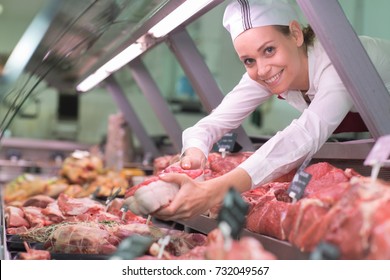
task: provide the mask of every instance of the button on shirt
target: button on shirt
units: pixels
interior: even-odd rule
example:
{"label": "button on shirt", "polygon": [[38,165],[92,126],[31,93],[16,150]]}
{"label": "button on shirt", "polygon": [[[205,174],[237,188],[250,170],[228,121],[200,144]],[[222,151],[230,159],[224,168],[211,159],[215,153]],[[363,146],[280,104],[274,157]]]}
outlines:
{"label": "button on shirt", "polygon": [[[350,110],[356,112],[351,98],[321,44],[317,40],[313,46],[308,48],[309,78],[309,90],[305,93],[310,101],[309,105],[300,91],[288,91],[280,94],[287,102],[301,112],[301,116],[283,130],[278,132],[249,157],[245,162],[241,163],[238,167],[245,170],[252,179],[252,187],[266,183],[283,175],[301,164],[308,155],[317,152],[338,126]],[[198,147],[207,156],[213,145],[217,141],[226,133],[236,128],[261,104],[274,95],[267,89],[254,81],[245,73],[236,87],[228,93],[218,107],[207,116],[194,125],[183,132],[183,151],[191,147]],[[390,41],[365,37],[361,37],[361,41],[387,88],[390,92]]]}

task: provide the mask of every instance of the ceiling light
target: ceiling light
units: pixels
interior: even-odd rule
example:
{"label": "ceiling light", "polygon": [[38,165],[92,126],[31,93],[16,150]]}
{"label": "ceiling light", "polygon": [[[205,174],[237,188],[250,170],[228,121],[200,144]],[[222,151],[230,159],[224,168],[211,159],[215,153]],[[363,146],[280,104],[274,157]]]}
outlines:
{"label": "ceiling light", "polygon": [[165,36],[167,34],[191,17],[193,15],[202,9],[210,3],[215,0],[187,0],[153,27],[148,32],[157,38]]}
{"label": "ceiling light", "polygon": [[128,47],[116,56],[110,60],[102,66],[94,73],[89,76],[75,88],[79,91],[84,92],[88,91],[95,86],[105,79],[113,73],[128,63],[132,60],[137,57],[144,51],[141,43],[136,42]]}
{"label": "ceiling light", "polygon": [[111,73],[121,68],[132,60],[140,55],[143,51],[142,44],[140,43],[134,43],[127,48],[116,56],[101,67],[102,68]]}
{"label": "ceiling light", "polygon": [[97,70],[97,71],[89,76],[79,84],[77,85],[76,89],[81,92],[85,92],[88,91],[98,84],[110,75],[111,73],[105,71],[100,69]]}
{"label": "ceiling light", "polygon": [[[142,36],[137,41],[137,42],[131,45],[97,70],[96,72],[89,76],[76,87],[78,91],[84,92],[89,90],[98,84],[114,72],[116,71],[144,52],[147,48],[141,43],[148,36]],[[181,4],[181,5],[150,29],[148,33],[152,35],[156,38],[164,36],[191,17],[193,15],[215,0],[187,0]]]}

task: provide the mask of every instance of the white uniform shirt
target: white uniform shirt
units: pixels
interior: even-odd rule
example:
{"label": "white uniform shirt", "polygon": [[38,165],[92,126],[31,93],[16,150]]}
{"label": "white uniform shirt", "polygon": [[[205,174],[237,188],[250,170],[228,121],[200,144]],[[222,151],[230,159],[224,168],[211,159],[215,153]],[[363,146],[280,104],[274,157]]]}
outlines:
{"label": "white uniform shirt", "polygon": [[[289,91],[281,94],[289,104],[302,112],[301,116],[284,129],[280,131],[264,144],[250,157],[239,166],[249,174],[252,180],[252,186],[263,184],[279,177],[302,163],[307,156],[318,151],[342,121],[349,111],[355,111],[352,100],[321,44],[317,40],[308,52],[309,74],[309,90],[305,93],[311,101],[308,105],[300,91]],[[202,119],[197,123],[183,132],[183,151],[191,147],[198,147],[207,156],[213,145],[217,141],[227,132],[237,127],[261,104],[273,95],[264,87],[249,78],[246,72],[237,86],[227,94],[219,106],[209,115]],[[377,70],[390,92],[390,41],[380,40],[367,37],[360,38]]]}

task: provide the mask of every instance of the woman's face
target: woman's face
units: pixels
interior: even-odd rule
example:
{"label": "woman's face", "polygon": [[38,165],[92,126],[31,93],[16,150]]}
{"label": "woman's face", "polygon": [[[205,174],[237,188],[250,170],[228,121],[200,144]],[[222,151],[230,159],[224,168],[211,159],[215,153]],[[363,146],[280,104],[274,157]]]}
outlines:
{"label": "woman's face", "polygon": [[247,30],[238,36],[234,41],[234,47],[240,59],[243,63],[250,78],[256,81],[270,90],[273,94],[279,94],[289,90],[297,89],[298,90],[308,90],[308,77],[307,58],[306,53],[303,49],[303,34],[297,22],[290,24],[291,35],[287,36],[279,31],[275,26],[267,26],[254,28]]}

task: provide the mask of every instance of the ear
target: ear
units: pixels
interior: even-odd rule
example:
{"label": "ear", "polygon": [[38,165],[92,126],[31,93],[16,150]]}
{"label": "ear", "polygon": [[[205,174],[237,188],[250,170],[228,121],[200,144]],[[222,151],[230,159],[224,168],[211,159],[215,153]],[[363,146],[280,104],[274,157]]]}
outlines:
{"label": "ear", "polygon": [[290,22],[289,26],[290,32],[292,36],[296,41],[298,47],[302,46],[303,42],[304,42],[304,38],[302,30],[300,24],[296,21],[294,20]]}

